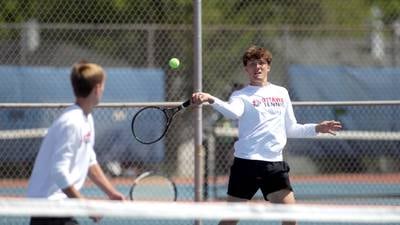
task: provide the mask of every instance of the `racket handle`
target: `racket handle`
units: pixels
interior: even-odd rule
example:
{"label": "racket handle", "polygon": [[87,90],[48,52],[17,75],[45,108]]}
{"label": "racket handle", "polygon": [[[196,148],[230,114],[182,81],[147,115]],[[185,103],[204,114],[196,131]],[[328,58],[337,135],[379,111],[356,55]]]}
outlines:
{"label": "racket handle", "polygon": [[190,104],[191,106],[191,100],[190,99],[188,100],[183,103],[182,103],[181,107],[182,105],[182,108],[185,108],[189,106]]}

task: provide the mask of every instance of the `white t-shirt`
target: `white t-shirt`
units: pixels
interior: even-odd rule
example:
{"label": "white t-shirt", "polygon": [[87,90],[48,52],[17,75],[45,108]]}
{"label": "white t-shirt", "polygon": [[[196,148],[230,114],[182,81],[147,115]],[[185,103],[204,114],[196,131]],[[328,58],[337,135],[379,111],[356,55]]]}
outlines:
{"label": "white t-shirt", "polygon": [[298,124],[294,114],[291,101],[288,93],[285,88],[270,83],[264,87],[256,86],[247,86],[240,90],[233,92],[228,102],[221,101],[220,99],[214,97],[213,107],[227,118],[238,120],[239,132],[239,136],[234,145],[235,151],[233,156],[246,159],[268,161],[283,161],[283,156],[282,152],[287,141],[287,137],[301,137],[314,136],[317,134],[315,128],[316,124]]}
{"label": "white t-shirt", "polygon": [[82,187],[86,178],[89,167],[97,162],[95,153],[93,148],[94,144],[94,125],[92,115],[90,114],[86,116],[81,108],[75,104],[66,109],[58,119],[53,123],[43,141],[35,161],[34,167],[28,185],[27,197],[44,198],[56,200],[68,198],[61,190],[72,185],[78,190]]}

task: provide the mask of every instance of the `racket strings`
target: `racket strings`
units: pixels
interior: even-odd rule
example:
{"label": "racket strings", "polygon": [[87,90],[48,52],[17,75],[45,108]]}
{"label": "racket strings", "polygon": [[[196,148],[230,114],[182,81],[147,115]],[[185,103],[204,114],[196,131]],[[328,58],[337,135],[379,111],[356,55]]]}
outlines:
{"label": "racket strings", "polygon": [[143,178],[139,180],[137,180],[132,188],[130,195],[131,199],[137,201],[176,201],[176,189],[175,185],[172,181],[165,177],[157,175],[151,175]]}
{"label": "racket strings", "polygon": [[164,109],[164,114],[165,112],[166,117],[170,118],[174,117],[175,113],[179,111],[179,109],[177,108],[173,108],[171,109]]}
{"label": "racket strings", "polygon": [[140,141],[146,143],[151,143],[160,139],[164,134],[167,128],[168,124],[168,119],[164,111],[158,108],[154,107],[150,107],[144,109],[137,114],[136,115],[132,124],[132,128],[134,136]]}

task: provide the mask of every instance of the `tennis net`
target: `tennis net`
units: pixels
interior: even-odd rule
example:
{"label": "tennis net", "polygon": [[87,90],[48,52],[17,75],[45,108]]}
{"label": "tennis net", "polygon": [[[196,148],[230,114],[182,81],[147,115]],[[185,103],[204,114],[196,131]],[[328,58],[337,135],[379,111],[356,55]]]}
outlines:
{"label": "tennis net", "polygon": [[51,201],[40,199],[25,199],[7,198],[0,201],[0,224],[16,225],[23,224],[28,224],[30,216],[76,217],[81,224],[92,224],[90,216],[100,216],[104,218],[99,224],[136,224],[140,225],[149,224],[192,224],[196,221],[205,224],[216,224],[220,220],[226,220],[237,219],[241,220],[241,224],[278,224],[281,220],[291,221],[295,220],[303,224],[373,224],[400,224],[400,206],[382,206],[322,205],[305,204],[287,205],[272,204],[255,202],[247,203],[205,202],[132,202],[128,201],[124,202],[101,200],[79,200]]}

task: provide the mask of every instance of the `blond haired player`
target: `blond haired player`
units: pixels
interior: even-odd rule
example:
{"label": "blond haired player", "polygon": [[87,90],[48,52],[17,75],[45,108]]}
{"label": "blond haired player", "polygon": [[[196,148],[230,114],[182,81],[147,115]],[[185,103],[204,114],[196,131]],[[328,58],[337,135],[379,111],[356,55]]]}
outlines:
{"label": "blond haired player", "polygon": [[[68,198],[85,198],[80,192],[87,176],[108,195],[109,199],[116,200],[124,200],[124,196],[115,189],[108,180],[97,162],[95,152],[93,148],[95,138],[93,117],[91,113],[93,109],[101,100],[105,85],[106,75],[102,67],[96,64],[84,62],[80,62],[73,65],[70,77],[75,98],[75,103],[64,110],[60,117],[51,125],[42,143],[34,164],[34,167],[28,185],[27,197],[32,198],[45,198],[51,200],[60,200]],[[78,224],[77,220],[72,217],[61,218],[37,217],[32,217],[30,223],[32,225],[44,225],[48,224],[65,225],[71,225]],[[100,217],[91,217],[95,222],[99,221]]]}

